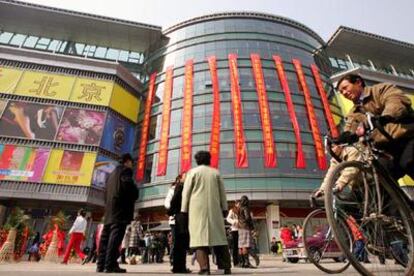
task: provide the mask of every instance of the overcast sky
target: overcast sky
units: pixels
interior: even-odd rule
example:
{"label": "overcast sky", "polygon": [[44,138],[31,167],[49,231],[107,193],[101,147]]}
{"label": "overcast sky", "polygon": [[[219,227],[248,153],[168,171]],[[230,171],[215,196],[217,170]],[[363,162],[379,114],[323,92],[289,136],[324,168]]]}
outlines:
{"label": "overcast sky", "polygon": [[335,31],[341,25],[384,36],[408,42],[414,44],[414,0],[277,0],[157,0],[117,0],[113,1],[105,0],[27,0],[27,2],[101,15],[155,25],[165,28],[190,18],[217,12],[228,11],[253,11],[269,13],[290,18],[306,25],[315,31],[326,41]]}

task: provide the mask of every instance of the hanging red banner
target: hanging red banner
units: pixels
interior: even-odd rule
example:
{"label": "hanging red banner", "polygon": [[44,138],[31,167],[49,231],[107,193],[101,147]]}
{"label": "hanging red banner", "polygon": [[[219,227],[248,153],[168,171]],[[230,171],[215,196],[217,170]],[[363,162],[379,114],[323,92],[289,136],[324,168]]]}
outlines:
{"label": "hanging red banner", "polygon": [[265,167],[269,168],[273,168],[277,166],[276,155],[276,151],[274,142],[271,118],[270,114],[267,94],[260,56],[257,54],[251,54],[252,67],[256,85],[256,89],[258,97],[258,101],[261,119],[262,127],[264,150],[264,163]]}
{"label": "hanging red banner", "polygon": [[323,105],[326,118],[330,130],[331,136],[335,138],[339,136],[338,128],[337,130],[330,108],[329,101],[320,76],[319,71],[316,65],[312,63],[311,68],[311,70],[313,74],[314,80]]}
{"label": "hanging red banner", "polygon": [[209,65],[213,91],[213,110],[212,127],[210,140],[211,167],[218,168],[219,161],[220,143],[220,104],[219,85],[217,71],[216,57],[211,55],[208,59]]}
{"label": "hanging red banner", "polygon": [[193,83],[193,60],[187,60],[185,67],[185,78],[184,93],[183,106],[182,125],[181,140],[182,138],[181,151],[181,173],[184,173],[191,169],[192,139],[192,121],[193,117],[192,112],[192,105]]}
{"label": "hanging red banner", "polygon": [[280,83],[285,96],[288,112],[292,123],[297,144],[296,168],[305,168],[306,166],[304,155],[303,148],[302,140],[300,134],[300,127],[298,123],[292,98],[286,75],[284,69],[282,59],[278,56],[273,56]]}
{"label": "hanging red banner", "polygon": [[161,127],[160,134],[160,141],[158,162],[157,171],[157,176],[161,176],[166,175],[168,156],[169,133],[170,125],[171,101],[172,94],[173,80],[173,67],[171,66],[166,69],[165,82],[163,100],[163,107]]}
{"label": "hanging red banner", "polygon": [[228,54],[230,74],[231,86],[231,94],[233,115],[234,127],[235,142],[236,150],[236,160],[235,158],[237,168],[247,168],[248,164],[247,151],[243,126],[242,119],[242,113],[241,98],[239,80],[237,64],[237,54]]}
{"label": "hanging red banner", "polygon": [[318,165],[321,170],[327,170],[327,163],[322,140],[314,108],[311,99],[310,91],[308,87],[306,82],[304,73],[301,64],[300,60],[296,59],[292,59],[293,64],[295,68],[297,76],[304,94],[305,104],[307,110],[308,118],[312,133],[315,145],[315,149]]}
{"label": "hanging red banner", "polygon": [[144,176],[146,153],[150,123],[150,116],[152,104],[155,93],[155,82],[157,74],[156,72],[151,74],[148,88],[148,92],[146,101],[145,106],[144,116],[142,124],[141,135],[140,145],[139,149],[138,160],[136,175],[136,180],[138,181],[143,180]]}

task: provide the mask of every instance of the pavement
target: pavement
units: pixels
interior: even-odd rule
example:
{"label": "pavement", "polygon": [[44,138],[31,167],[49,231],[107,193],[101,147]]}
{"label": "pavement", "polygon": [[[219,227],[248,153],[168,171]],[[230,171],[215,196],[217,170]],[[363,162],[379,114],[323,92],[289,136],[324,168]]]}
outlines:
{"label": "pavement", "polygon": [[[74,275],[78,276],[95,275],[103,275],[95,272],[96,267],[95,264],[89,264],[83,265],[76,263],[66,265],[46,262],[42,260],[39,262],[31,262],[23,261],[16,263],[4,263],[0,264],[0,275],[15,276],[65,276]],[[260,258],[261,262],[258,268],[254,269],[232,268],[232,275],[285,275],[294,276],[299,275],[303,276],[316,275],[327,275],[317,269],[314,265],[301,261],[295,264],[283,262],[281,256],[261,255]],[[166,256],[161,264],[155,263],[149,264],[127,265],[120,266],[127,269],[127,275],[139,274],[144,275],[161,275],[172,274],[170,271],[171,267]],[[187,262],[188,268],[192,270],[192,275],[197,275],[198,269],[198,265],[191,266],[191,256],[189,256]],[[340,275],[359,275],[351,266],[344,272]],[[217,270],[215,265],[211,265],[211,275],[218,275],[223,274],[223,270]]]}

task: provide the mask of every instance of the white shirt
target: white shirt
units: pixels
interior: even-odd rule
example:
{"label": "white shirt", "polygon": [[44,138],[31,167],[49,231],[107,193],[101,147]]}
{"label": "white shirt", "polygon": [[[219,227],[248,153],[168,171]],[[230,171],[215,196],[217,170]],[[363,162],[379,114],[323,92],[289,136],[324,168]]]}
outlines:
{"label": "white shirt", "polygon": [[69,234],[72,233],[82,233],[84,234],[86,232],[87,222],[85,218],[79,215],[78,215],[74,223],[73,224],[72,228],[70,229]]}
{"label": "white shirt", "polygon": [[226,221],[231,224],[231,231],[238,231],[239,227],[238,226],[238,218],[236,213],[231,209],[228,214]]}
{"label": "white shirt", "polygon": [[[170,186],[166,197],[164,203],[165,208],[170,209],[171,205],[171,201],[174,194],[175,188],[175,186]],[[175,220],[174,216],[169,216],[169,225],[175,225]]]}

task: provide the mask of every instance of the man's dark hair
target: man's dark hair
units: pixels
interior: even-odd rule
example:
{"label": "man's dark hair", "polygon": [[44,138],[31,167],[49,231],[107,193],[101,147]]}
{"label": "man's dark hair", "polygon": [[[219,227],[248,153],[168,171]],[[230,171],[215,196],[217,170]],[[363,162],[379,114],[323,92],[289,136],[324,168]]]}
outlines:
{"label": "man's dark hair", "polygon": [[120,159],[120,163],[123,164],[124,164],[128,161],[133,161],[133,159],[131,155],[132,154],[127,153],[125,154],[123,154]]}
{"label": "man's dark hair", "polygon": [[195,158],[197,165],[205,165],[209,166],[210,164],[211,156],[209,152],[207,151],[199,151],[195,154]]}
{"label": "man's dark hair", "polygon": [[357,82],[358,80],[360,81],[363,88],[366,86],[364,79],[360,76],[356,74],[348,74],[344,76],[338,81],[338,82],[336,86],[336,90],[339,90],[339,87],[342,81],[346,80],[353,84]]}
{"label": "man's dark hair", "polygon": [[86,215],[86,210],[84,209],[80,209],[78,212],[78,214],[82,216],[83,217],[87,216]]}

